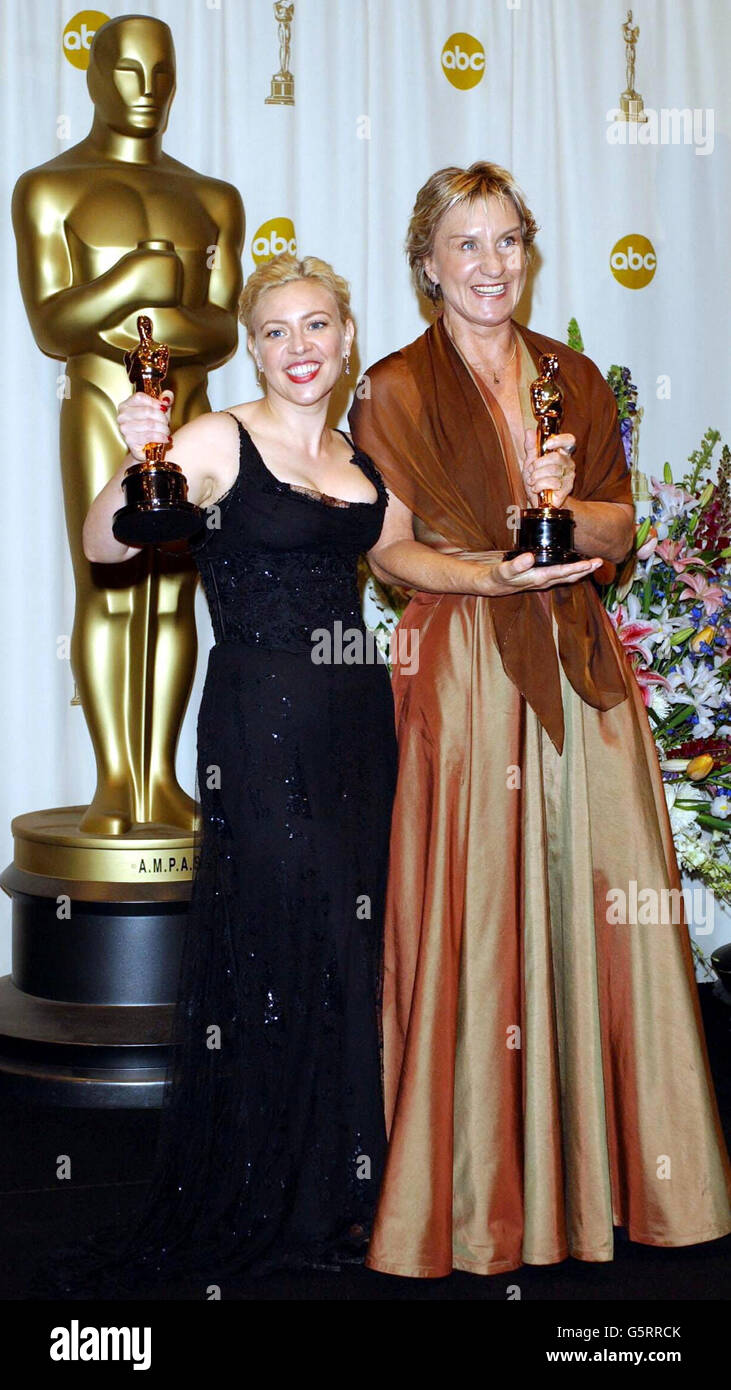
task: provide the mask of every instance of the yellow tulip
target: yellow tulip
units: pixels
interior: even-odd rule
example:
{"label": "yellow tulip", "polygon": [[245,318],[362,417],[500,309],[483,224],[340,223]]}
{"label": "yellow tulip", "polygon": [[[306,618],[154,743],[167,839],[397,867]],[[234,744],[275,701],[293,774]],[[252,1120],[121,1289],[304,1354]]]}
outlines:
{"label": "yellow tulip", "polygon": [[715,632],[713,626],[706,626],[697,632],[690,642],[690,647],[695,652],[699,652],[702,643],[712,644],[715,636]]}
{"label": "yellow tulip", "polygon": [[695,782],[702,781],[709,775],[714,765],[714,761],[712,756],[708,754],[703,754],[697,756],[690,761],[686,769],[686,776]]}

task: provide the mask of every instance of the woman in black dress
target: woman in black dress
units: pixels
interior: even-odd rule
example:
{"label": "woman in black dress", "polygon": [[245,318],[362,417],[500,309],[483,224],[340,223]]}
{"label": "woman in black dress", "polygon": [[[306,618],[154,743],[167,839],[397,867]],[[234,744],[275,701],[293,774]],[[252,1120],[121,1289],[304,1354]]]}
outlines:
{"label": "woman in black dress", "polygon": [[[357,585],[357,558],[378,540],[388,494],[372,461],[325,421],[330,398],[354,338],[346,283],[320,260],[284,255],[256,270],[241,295],[240,314],[265,387],[262,399],[198,418],[177,431],[169,455],[186,473],[190,500],[207,509],[206,524],[191,544],[215,628],[198,722],[198,778],[203,834],[186,934],[176,1019],[177,1050],[163,1104],[157,1156],[145,1207],[124,1245],[97,1234],[82,1263],[90,1295],[105,1287],[134,1290],[180,1276],[225,1287],[238,1272],[362,1261],[378,1190],[385,1148],[378,1019],[381,932],[396,754],[391,691],[386,667],[365,638]],[[109,564],[134,553],[112,537],[112,514],[125,501],[120,484],[129,458],[92,504],[83,541],[88,559]],[[120,407],[119,426],[135,459],[145,443],[168,438],[166,407],[139,393]],[[76,1259],[65,1290],[80,1291]],[[337,661],[346,643],[362,660]],[[331,633],[334,661],[321,660]]]}

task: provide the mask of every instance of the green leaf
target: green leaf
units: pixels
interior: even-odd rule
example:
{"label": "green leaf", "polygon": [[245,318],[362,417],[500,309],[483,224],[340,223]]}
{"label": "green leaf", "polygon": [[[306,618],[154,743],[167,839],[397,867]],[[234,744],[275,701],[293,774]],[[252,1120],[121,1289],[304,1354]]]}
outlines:
{"label": "green leaf", "polygon": [[696,818],[700,824],[709,829],[719,829],[727,832],[731,832],[731,819],[716,817],[707,813],[701,812]]}
{"label": "green leaf", "polygon": [[651,517],[646,517],[641,523],[636,535],[635,542],[635,548],[638,549],[643,545],[647,538],[652,525],[652,521]]}
{"label": "green leaf", "polygon": [[573,317],[569,320],[567,342],[569,347],[579,352],[584,352],[584,346],[583,339],[576,319],[577,318]]}
{"label": "green leaf", "polygon": [[672,729],[677,727],[683,723],[694,711],[694,706],[690,704],[682,706],[674,717],[666,722],[663,727],[666,729]]}

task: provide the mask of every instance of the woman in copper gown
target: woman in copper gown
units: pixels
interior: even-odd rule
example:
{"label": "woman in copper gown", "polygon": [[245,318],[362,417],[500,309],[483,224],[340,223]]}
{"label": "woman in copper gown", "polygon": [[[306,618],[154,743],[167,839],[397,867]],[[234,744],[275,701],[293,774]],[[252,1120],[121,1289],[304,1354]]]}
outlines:
{"label": "woman in copper gown", "polygon": [[[590,359],[515,322],[536,225],[511,174],[491,164],[436,172],[417,197],[406,246],[417,285],[442,311],[421,338],[370,368],[349,417],[356,443],[374,458],[391,492],[383,533],[370,558],[381,578],[415,590],[399,627],[418,639],[418,670],[393,669],[399,753],[385,926],[384,1039],[388,1158],[367,1264],[378,1270],[411,1277],[446,1276],[453,1268],[487,1274],[574,1258],[610,1261],[616,1225],[634,1241],[671,1247],[707,1241],[731,1231],[731,1179],[705,1049],[687,927],[682,916],[650,926],[614,922],[615,889],[681,889],[656,752],[639,691],[592,580],[602,561],[620,562],[632,544],[634,513],[613,395]],[[544,489],[573,512],[579,563],[538,569],[529,553],[505,562],[518,507],[535,504]],[[545,352],[556,353],[564,406],[562,430],[539,459],[529,389]]]}

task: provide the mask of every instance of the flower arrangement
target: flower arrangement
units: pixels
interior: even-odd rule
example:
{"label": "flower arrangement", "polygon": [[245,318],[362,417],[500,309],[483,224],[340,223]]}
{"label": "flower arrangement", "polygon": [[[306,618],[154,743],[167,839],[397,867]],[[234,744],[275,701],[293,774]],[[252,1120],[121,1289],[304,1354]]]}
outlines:
{"label": "flower arrangement", "polygon": [[721,447],[716,484],[708,478],[720,438],[718,431],[709,429],[689,460],[689,469],[677,485],[666,462],[662,479],[650,479],[651,512],[637,528],[633,558],[604,592],[604,601],[640,687],[658,749],[677,855],[683,870],[700,878],[716,895],[731,902],[731,450]]}

